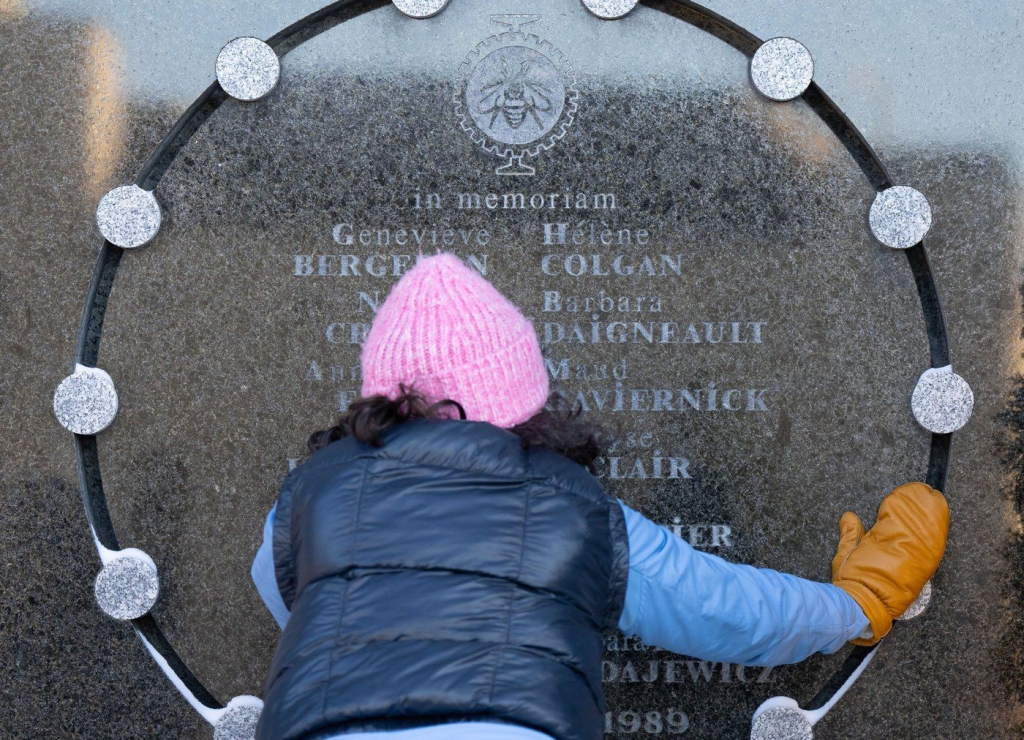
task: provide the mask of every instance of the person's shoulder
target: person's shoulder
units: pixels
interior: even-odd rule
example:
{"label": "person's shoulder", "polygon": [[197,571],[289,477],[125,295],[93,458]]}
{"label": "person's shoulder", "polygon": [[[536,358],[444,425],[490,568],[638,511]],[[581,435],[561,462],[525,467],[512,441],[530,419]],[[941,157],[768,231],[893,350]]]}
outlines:
{"label": "person's shoulder", "polygon": [[422,418],[402,422],[388,429],[381,437],[383,443],[379,451],[380,457],[403,461],[407,463],[442,467],[491,476],[521,476],[528,467],[528,461],[519,436],[510,431],[485,421],[432,418]]}
{"label": "person's shoulder", "polygon": [[523,465],[517,450],[520,444],[518,435],[487,422],[459,420],[432,417],[411,419],[394,424],[379,434],[380,446],[348,436],[328,444],[316,451],[304,462],[289,472],[289,477],[300,477],[324,468],[351,462],[356,459],[383,459],[457,468],[488,467],[488,461],[498,460],[507,464]]}
{"label": "person's shoulder", "polygon": [[555,484],[562,488],[581,494],[601,502],[612,502],[616,500],[608,494],[600,482],[585,466],[549,447],[540,446],[529,448],[528,453],[530,467],[535,477]]}
{"label": "person's shoulder", "polygon": [[462,471],[469,475],[527,480],[531,479],[574,492],[596,501],[617,502],[608,495],[599,481],[587,468],[553,449],[543,446],[524,446],[520,437],[512,431],[485,421],[437,418],[419,418],[398,423],[381,433],[381,447],[376,447],[349,437],[336,441],[316,452],[304,465],[311,469],[363,457],[393,461],[408,466],[440,467]]}
{"label": "person's shoulder", "polygon": [[332,442],[320,448],[314,452],[304,461],[289,471],[281,485],[285,486],[298,479],[303,478],[322,470],[342,464],[347,464],[358,458],[373,457],[375,448],[371,445],[351,436],[346,436]]}
{"label": "person's shoulder", "polygon": [[484,475],[539,481],[582,494],[590,498],[604,500],[607,496],[599,481],[585,467],[549,447],[541,446],[524,446],[521,438],[512,431],[485,421],[441,419],[418,419],[401,423],[388,430],[383,449],[386,456],[393,456],[409,462],[442,466]]}

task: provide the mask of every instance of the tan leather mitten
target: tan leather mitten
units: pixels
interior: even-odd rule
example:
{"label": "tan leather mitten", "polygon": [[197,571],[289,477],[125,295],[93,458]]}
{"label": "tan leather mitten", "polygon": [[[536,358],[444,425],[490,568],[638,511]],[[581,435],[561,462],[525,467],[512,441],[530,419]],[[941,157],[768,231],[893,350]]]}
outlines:
{"label": "tan leather mitten", "polygon": [[833,584],[845,590],[861,607],[870,622],[873,633],[873,638],[850,640],[854,645],[873,645],[888,633],[895,618],[902,615],[937,569],[945,549],[949,525],[949,510],[946,500],[940,492],[924,483],[914,482],[900,486],[887,496],[880,505],[874,526],[867,533],[861,520],[853,512],[846,512],[839,521],[840,539],[832,564]]}

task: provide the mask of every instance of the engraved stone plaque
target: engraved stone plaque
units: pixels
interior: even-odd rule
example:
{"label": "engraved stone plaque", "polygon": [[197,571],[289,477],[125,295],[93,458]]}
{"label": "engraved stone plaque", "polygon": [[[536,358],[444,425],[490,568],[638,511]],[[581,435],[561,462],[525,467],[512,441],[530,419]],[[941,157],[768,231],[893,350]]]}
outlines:
{"label": "engraved stone plaque", "polygon": [[[424,255],[452,251],[518,305],[537,327],[553,390],[622,432],[597,472],[606,489],[705,553],[827,582],[841,514],[852,510],[870,524],[884,495],[909,480],[944,484],[951,457],[948,432],[967,422],[970,387],[991,398],[998,383],[975,366],[954,366],[968,390],[911,403],[922,372],[952,366],[938,291],[949,256],[927,263],[920,239],[950,239],[939,204],[952,198],[904,162],[898,177],[938,207],[920,229],[920,209],[872,222],[873,203],[893,183],[872,150],[816,85],[830,54],[810,43],[815,69],[771,59],[759,75],[791,82],[772,96],[758,89],[749,64],[761,42],[713,14],[674,2],[584,3],[577,0],[453,0],[443,3],[341,2],[330,14],[300,3],[280,36],[254,31],[281,62],[260,96],[196,87],[193,107],[160,113],[165,141],[146,154],[135,188],[158,198],[160,223],[142,250],[103,246],[78,353],[117,379],[117,422],[78,444],[85,487],[102,495],[103,509],[85,499],[93,536],[110,536],[96,517],[107,514],[119,541],[148,552],[160,568],[159,595],[144,624],[167,639],[149,652],[173,651],[190,673],[185,687],[210,706],[260,694],[279,631],[252,586],[249,571],[266,515],[288,470],[303,461],[305,440],[359,396],[359,349],[389,288]],[[677,655],[610,631],[604,653],[605,738],[809,737],[811,715],[821,736],[871,737],[894,684],[907,693],[906,716],[877,726],[945,731],[932,702],[951,700],[956,691],[927,683],[967,619],[959,604],[999,603],[999,587],[959,567],[976,536],[956,529],[949,557],[920,603],[857,676],[859,713],[846,697],[820,711],[856,652],[851,646],[797,664],[770,668]],[[248,737],[260,712],[255,699],[216,716],[216,737]],[[781,704],[753,719],[756,708],[773,697],[790,697],[815,715]],[[981,682],[972,652],[992,645],[957,646],[956,657]],[[956,307],[967,312],[975,297],[960,284]],[[954,519],[976,524],[979,516],[954,507]],[[153,116],[157,106],[140,105],[132,117]]]}
{"label": "engraved stone plaque", "polygon": [[[917,293],[903,254],[877,243],[865,221],[875,191],[839,139],[802,100],[781,106],[753,90],[743,54],[686,21],[643,6],[618,25],[596,19],[578,2],[555,13],[536,2],[527,14],[493,3],[454,3],[432,21],[413,23],[384,10],[362,15],[308,41],[284,58],[278,90],[257,106],[227,100],[178,154],[158,187],[168,222],[144,259],[122,260],[103,335],[105,364],[133,394],[101,455],[105,485],[115,521],[164,560],[168,593],[156,608],[182,657],[215,694],[253,693],[265,671],[276,630],[248,588],[210,595],[232,573],[242,580],[282,475],[301,457],[304,438],[358,396],[360,343],[389,288],[422,254],[453,250],[536,321],[554,390],[625,431],[598,474],[607,488],[707,553],[825,580],[834,545],[837,519],[848,508],[870,516],[888,490],[927,471],[929,435],[914,423],[907,399],[929,354]],[[718,737],[748,731],[753,710],[768,696],[813,694],[843,660],[843,653],[771,669],[680,657],[609,633],[604,668],[608,733]],[[174,508],[173,527],[153,527],[136,513],[140,494]],[[872,339],[851,352],[851,338],[867,332]]]}

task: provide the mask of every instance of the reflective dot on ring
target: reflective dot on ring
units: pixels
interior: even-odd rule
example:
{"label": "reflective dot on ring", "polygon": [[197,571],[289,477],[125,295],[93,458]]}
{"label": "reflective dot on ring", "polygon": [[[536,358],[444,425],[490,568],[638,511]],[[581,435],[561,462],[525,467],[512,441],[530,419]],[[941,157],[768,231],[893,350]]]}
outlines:
{"label": "reflective dot on ring", "polygon": [[262,40],[252,37],[240,37],[228,42],[219,52],[216,62],[216,75],[219,83],[228,95],[241,101],[253,101],[261,99],[272,91],[280,78],[280,61],[275,51]]}
{"label": "reflective dot on ring", "polygon": [[417,19],[423,19],[428,18],[437,14],[448,4],[448,0],[393,0],[393,4],[400,12],[409,17]]}
{"label": "reflective dot on ring", "polygon": [[582,0],[585,7],[596,16],[603,19],[611,20],[623,18],[637,6],[639,0]]}
{"label": "reflective dot on ring", "polygon": [[120,620],[136,619],[148,613],[155,603],[159,594],[158,574],[153,566],[140,557],[132,555],[120,555],[106,564],[96,578],[94,589],[97,602],[101,609],[112,618]]}
{"label": "reflective dot on ring", "polygon": [[103,237],[113,245],[123,248],[133,248],[141,246],[152,240],[158,232],[161,224],[161,212],[154,194],[136,185],[127,185],[114,188],[102,197],[96,211],[96,223]]}
{"label": "reflective dot on ring", "polygon": [[116,417],[118,406],[118,397],[111,377],[103,370],[77,365],[74,373],[63,380],[58,386],[54,394],[53,407],[55,415],[60,424],[73,433],[81,435],[92,435],[97,434],[110,426]]}
{"label": "reflective dot on ring", "polygon": [[931,226],[932,216],[930,206],[924,195],[915,189],[908,186],[893,186],[877,193],[870,208],[869,217],[870,228],[876,239],[886,246],[897,249],[906,249],[914,246],[922,240]]}
{"label": "reflective dot on ring", "polygon": [[803,712],[797,709],[783,706],[779,706],[765,710],[754,719],[750,736],[751,740],[813,740],[813,728]]}
{"label": "reflective dot on ring", "polygon": [[799,97],[808,87],[813,77],[813,60],[810,53],[804,45],[794,39],[786,37],[775,37],[766,41],[757,49],[750,62],[751,79],[759,92],[776,101],[787,101]]}
{"label": "reflective dot on ring", "polygon": [[932,586],[931,581],[927,581],[919,594],[902,615],[900,615],[896,620],[905,621],[910,620],[919,616],[926,610],[930,603],[932,596]]}
{"label": "reflective dot on ring", "polygon": [[953,372],[950,366],[940,368],[932,368],[924,372],[920,377],[911,397],[912,413],[920,425],[932,433],[945,434],[957,431],[967,423],[973,411],[974,399],[973,391],[965,379]]}
{"label": "reflective dot on ring", "polygon": [[225,711],[215,723],[214,728],[214,740],[254,740],[256,733],[256,729],[262,710],[262,702],[254,697],[236,697],[229,704]]}

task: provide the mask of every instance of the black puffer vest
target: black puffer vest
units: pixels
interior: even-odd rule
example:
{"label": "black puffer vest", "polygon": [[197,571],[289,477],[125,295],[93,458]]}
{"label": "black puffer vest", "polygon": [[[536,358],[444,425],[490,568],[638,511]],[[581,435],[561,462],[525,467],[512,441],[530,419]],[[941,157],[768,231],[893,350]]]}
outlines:
{"label": "black puffer vest", "polygon": [[623,607],[628,567],[627,535],[620,506],[582,466],[546,448],[523,449],[516,434],[485,422],[421,418],[387,429],[380,449],[348,437],[326,446],[289,474],[282,487],[275,518],[274,553],[278,585],[291,616],[278,645],[264,691],[265,705],[258,729],[258,740],[304,740],[357,731],[387,730],[458,721],[508,722],[529,727],[562,740],[600,740],[605,708],[601,679],[602,631],[616,627]]}

